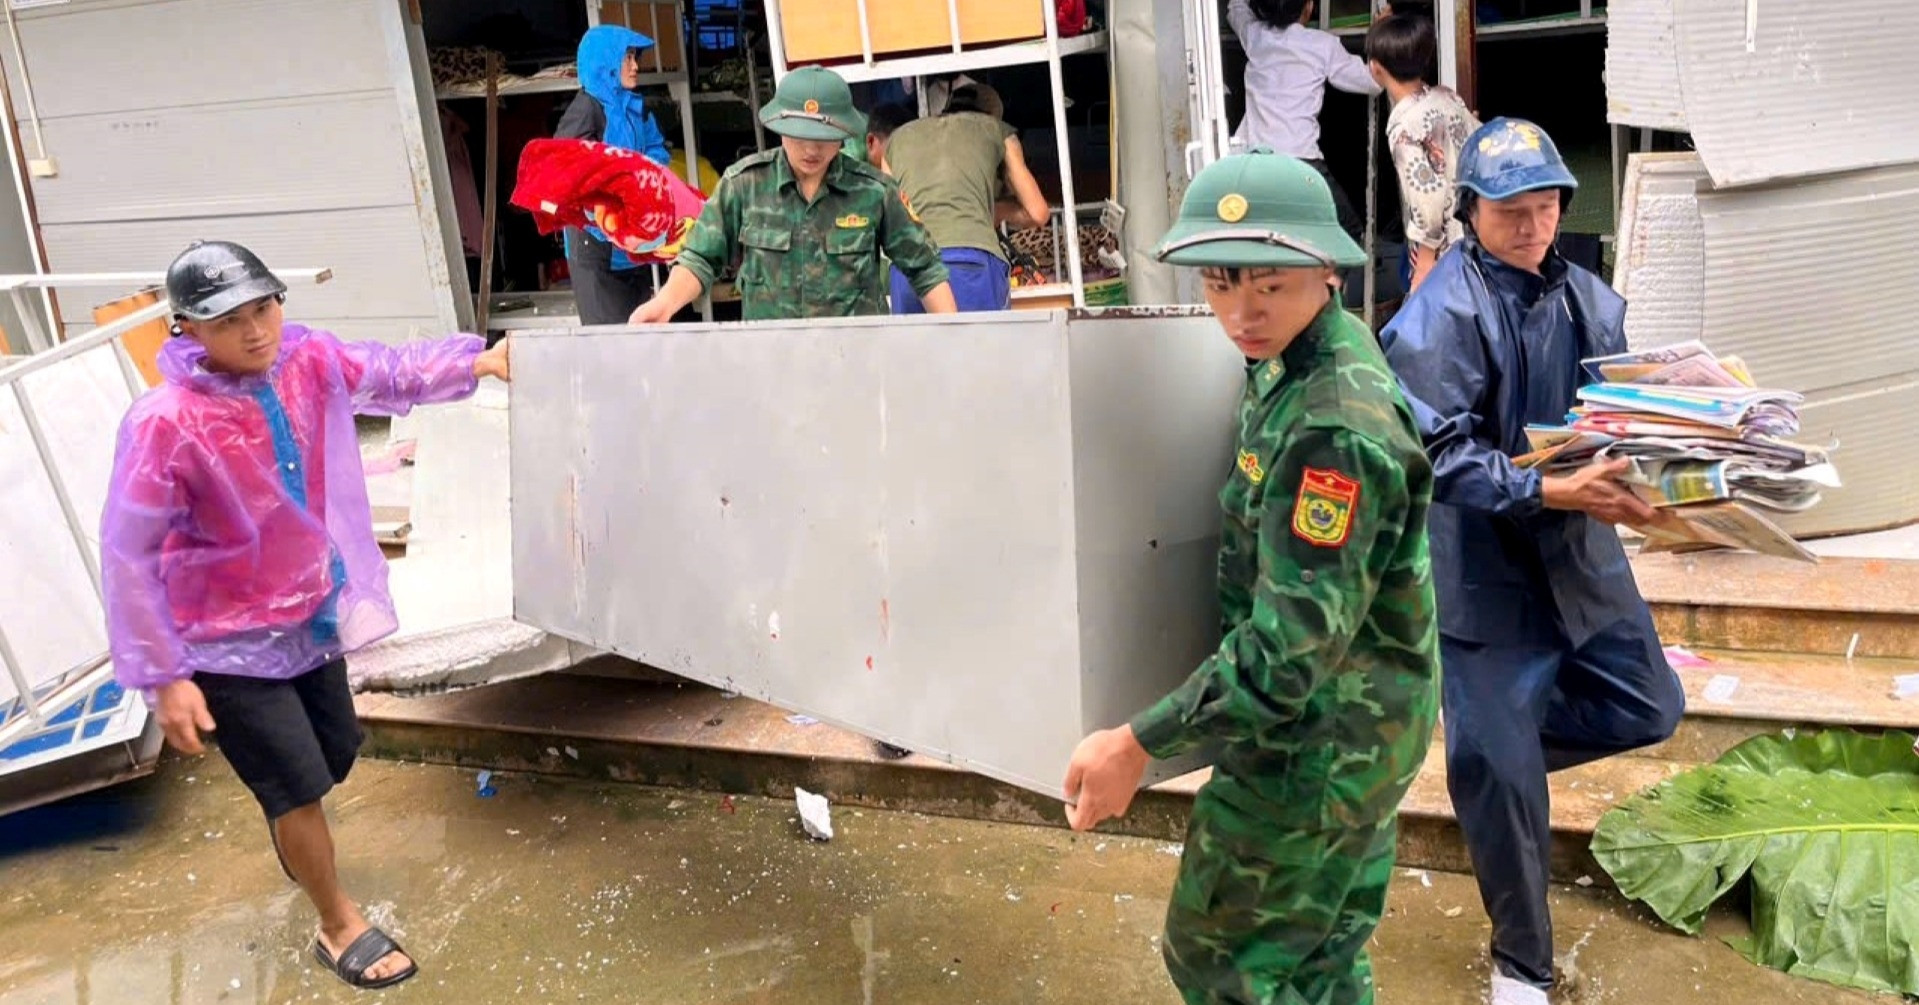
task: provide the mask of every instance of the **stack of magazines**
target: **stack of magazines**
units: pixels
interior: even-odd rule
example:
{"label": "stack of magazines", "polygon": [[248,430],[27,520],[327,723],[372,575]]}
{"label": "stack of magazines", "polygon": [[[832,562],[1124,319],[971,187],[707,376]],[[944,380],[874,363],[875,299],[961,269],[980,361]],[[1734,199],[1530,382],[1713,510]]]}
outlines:
{"label": "stack of magazines", "polygon": [[1596,383],[1583,387],[1564,425],[1527,427],[1531,450],[1515,462],[1557,476],[1597,461],[1624,458],[1631,463],[1622,481],[1660,513],[1658,519],[1640,528],[1648,551],[1735,548],[1812,561],[1813,556],[1766,517],[1765,512],[1797,513],[1819,503],[1822,490],[1841,484],[1825,448],[1797,442],[1799,393],[1758,387],[1738,357],[1718,357],[1699,341],[1583,361]]}

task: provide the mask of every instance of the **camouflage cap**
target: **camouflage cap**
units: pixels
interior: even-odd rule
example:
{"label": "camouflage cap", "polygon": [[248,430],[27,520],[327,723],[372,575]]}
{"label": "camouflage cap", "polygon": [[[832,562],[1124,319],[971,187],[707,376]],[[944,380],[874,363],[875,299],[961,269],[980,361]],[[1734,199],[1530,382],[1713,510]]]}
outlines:
{"label": "camouflage cap", "polygon": [[809,66],[792,70],[779,81],[775,95],[760,110],[760,120],[766,128],[778,134],[800,139],[839,142],[850,137],[864,137],[865,119],[854,106],[850,88],[838,74],[824,67]]}
{"label": "camouflage cap", "polygon": [[1339,225],[1334,202],[1327,183],[1311,165],[1262,147],[1247,153],[1226,156],[1202,170],[1188,187],[1176,221],[1154,252],[1155,259],[1176,265],[1254,268],[1343,267],[1365,265],[1365,253]]}

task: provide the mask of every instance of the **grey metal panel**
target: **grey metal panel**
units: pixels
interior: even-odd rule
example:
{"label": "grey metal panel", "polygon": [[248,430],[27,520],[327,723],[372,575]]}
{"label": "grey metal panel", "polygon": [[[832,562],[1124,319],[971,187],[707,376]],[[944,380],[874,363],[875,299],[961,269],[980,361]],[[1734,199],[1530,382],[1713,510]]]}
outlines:
{"label": "grey metal panel", "polygon": [[1605,9],[1607,38],[1605,73],[1609,123],[1677,131],[1685,130],[1685,106],[1681,96],[1673,0],[1610,0]]}
{"label": "grey metal panel", "polygon": [[[1203,416],[1231,415],[1236,367],[1193,319],[1138,321],[1017,312],[963,317],[686,326],[644,333],[601,328],[518,336],[512,409],[515,617],[538,627],[899,743],[1037,791],[1056,794],[1068,754],[1087,728],[1110,724],[1113,703],[1140,704],[1186,677],[1215,629],[1202,536],[1217,520],[1212,488],[1231,429]],[[1112,409],[1158,401],[1170,417],[1161,427],[1142,414],[1111,422]],[[1191,365],[1138,369],[1186,348],[1198,358]],[[1092,636],[1104,665],[1094,666],[1081,647]],[[1188,493],[1171,484],[1211,469]],[[1159,555],[1145,543],[1157,536],[1172,544]],[[1136,388],[1117,378],[1131,365]]]}
{"label": "grey metal panel", "polygon": [[1079,608],[1083,706],[1088,728],[1118,725],[1156,700],[1214,649],[1219,639],[1216,573],[1221,514],[1216,494],[1232,468],[1237,398],[1244,385],[1243,362],[1205,308],[1158,311],[1141,317],[1087,315],[1069,322],[1078,532]]}
{"label": "grey metal panel", "polygon": [[[375,4],[366,0],[76,0],[68,4],[19,11],[17,17],[39,112],[46,118],[201,105],[222,105],[297,96],[390,90],[391,82]],[[27,104],[10,50],[5,61],[17,115],[25,121]],[[268,150],[266,156],[285,157],[292,151]]]}
{"label": "grey metal panel", "polygon": [[1726,186],[1919,161],[1919,105],[1902,88],[1885,84],[1909,72],[1912,40],[1919,37],[1919,8],[1904,0],[1826,0],[1816,3],[1739,3],[1722,0],[1673,0],[1685,119],[1716,184]]}
{"label": "grey metal panel", "polygon": [[[320,266],[334,269],[333,281],[290,292],[289,305],[295,317],[374,318],[436,316],[423,244],[426,239],[410,209],[375,208],[318,213],[295,213],[215,218],[48,225],[42,228],[54,271],[77,272],[150,271],[161,268],[193,238],[219,238],[239,241],[254,249],[269,263],[292,267]],[[62,296],[62,315],[70,319],[88,317],[83,292]]]}
{"label": "grey metal panel", "polygon": [[[402,145],[393,141],[399,127],[399,110],[389,90],[346,96],[327,96],[229,106],[197,106],[84,116],[48,121],[45,126],[48,148],[57,153],[60,175],[34,182],[37,215],[43,225],[91,221],[214,217],[391,206],[413,211],[414,193]],[[145,185],[126,185],[130,166],[147,166]],[[230,156],[239,144],[266,152],[259,156]]]}

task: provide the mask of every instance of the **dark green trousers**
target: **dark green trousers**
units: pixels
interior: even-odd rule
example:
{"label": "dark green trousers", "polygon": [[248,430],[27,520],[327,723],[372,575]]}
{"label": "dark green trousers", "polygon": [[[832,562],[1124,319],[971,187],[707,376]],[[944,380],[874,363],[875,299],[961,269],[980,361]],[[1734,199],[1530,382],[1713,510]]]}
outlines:
{"label": "dark green trousers", "polygon": [[1305,829],[1249,813],[1217,798],[1211,782],[1198,794],[1167,918],[1162,950],[1170,975],[1188,1005],[1371,1005],[1375,998],[1367,944],[1382,915],[1394,861],[1396,829],[1393,819],[1372,829]]}

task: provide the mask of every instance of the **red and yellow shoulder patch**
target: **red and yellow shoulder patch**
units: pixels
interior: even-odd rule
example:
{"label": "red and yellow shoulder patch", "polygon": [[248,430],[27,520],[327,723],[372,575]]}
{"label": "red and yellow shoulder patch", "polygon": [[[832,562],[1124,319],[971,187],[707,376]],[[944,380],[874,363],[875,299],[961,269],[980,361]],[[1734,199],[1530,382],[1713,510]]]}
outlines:
{"label": "red and yellow shoulder patch", "polygon": [[1310,468],[1304,470],[1292,520],[1292,529],[1298,537],[1317,547],[1338,548],[1349,539],[1353,514],[1360,490],[1360,483],[1335,470]]}

